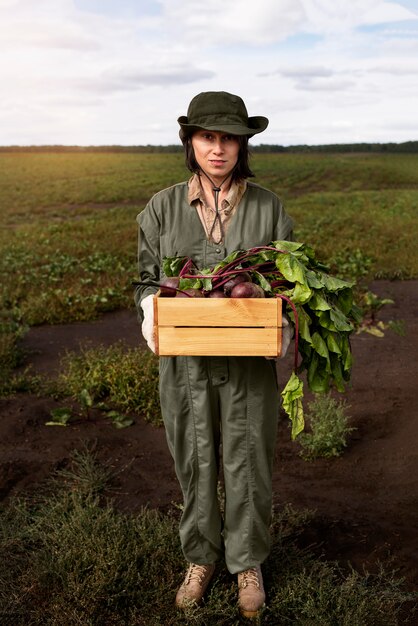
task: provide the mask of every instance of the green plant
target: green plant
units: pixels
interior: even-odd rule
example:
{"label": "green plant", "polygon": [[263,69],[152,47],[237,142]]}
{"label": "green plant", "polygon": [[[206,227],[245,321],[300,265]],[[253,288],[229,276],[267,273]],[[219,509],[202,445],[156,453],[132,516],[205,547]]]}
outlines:
{"label": "green plant", "polygon": [[[255,247],[248,250],[235,250],[213,267],[197,268],[192,258],[181,256],[163,258],[164,276],[180,278],[178,285],[181,290],[199,290],[200,295],[218,290],[245,275],[245,281],[232,287],[231,298],[237,289],[241,288],[240,297],[275,297],[282,299],[289,308],[285,310],[294,327],[295,339],[295,364],[293,372],[281,393],[284,409],[292,422],[292,440],[304,429],[303,402],[303,380],[297,375],[307,369],[307,382],[310,390],[315,393],[326,393],[333,387],[343,393],[345,385],[350,379],[352,359],[349,337],[361,320],[361,311],[354,301],[354,281],[346,281],[331,275],[327,266],[317,258],[314,249],[301,242],[278,240],[264,246]],[[299,363],[298,354],[302,357]]]}
{"label": "green plant", "polygon": [[39,390],[41,382],[39,377],[32,374],[30,366],[15,373],[15,368],[24,365],[24,352],[20,346],[20,342],[27,330],[26,327],[12,320],[5,321],[4,316],[0,323],[0,396],[10,396],[18,392],[31,392],[35,393]]}
{"label": "green plant", "polygon": [[[61,395],[70,396],[81,403],[86,412],[94,406],[104,411],[104,402],[113,405],[118,410],[126,412],[140,412],[146,420],[158,425],[162,424],[159,401],[158,388],[158,358],[150,352],[139,349],[128,349],[120,343],[106,348],[102,346],[92,349],[82,349],[80,353],[67,353],[62,362],[65,371],[58,377],[57,388]],[[108,414],[117,428],[127,424],[127,416]]]}
{"label": "green plant", "polygon": [[396,607],[401,596],[398,581],[384,571],[377,575],[362,575],[353,570],[345,573],[334,563],[305,558],[304,562],[288,571],[286,578],[282,576],[274,583],[269,611],[270,616],[280,616],[280,621],[272,623],[306,626],[397,626],[402,623],[399,619]]}
{"label": "green plant", "polygon": [[406,327],[405,320],[401,319],[396,319],[398,320],[389,320],[387,324],[387,327],[391,330],[397,334],[402,337],[406,335]]}
{"label": "green plant", "polygon": [[82,444],[79,449],[74,449],[70,455],[70,462],[68,466],[61,469],[51,477],[51,483],[57,496],[62,495],[64,490],[70,490],[77,493],[80,498],[85,497],[98,503],[103,503],[103,497],[106,490],[111,484],[113,478],[113,474],[111,470],[107,465],[100,463],[98,459],[97,442],[82,442]]}
{"label": "green plant", "polygon": [[72,410],[67,407],[58,407],[60,408],[52,409],[50,413],[51,419],[44,424],[50,426],[66,426],[72,418],[73,414]]}
{"label": "green plant", "polygon": [[393,299],[385,298],[381,298],[377,295],[371,291],[367,291],[363,296],[362,303],[365,310],[365,314],[369,316],[373,320],[371,321],[376,321],[376,317],[379,310],[380,311],[383,306],[394,303]]}
{"label": "green plant", "polygon": [[361,305],[363,313],[363,318],[361,323],[357,329],[357,333],[366,332],[377,337],[383,337],[386,329],[390,329],[402,336],[405,334],[405,328],[403,320],[391,320],[386,323],[381,320],[378,320],[378,313],[384,306],[394,304],[393,300],[389,298],[381,298],[376,294],[369,290],[367,290],[362,294],[361,301]]}
{"label": "green plant", "polygon": [[80,416],[86,420],[90,419],[91,413],[91,409],[95,408],[101,411],[106,417],[110,419],[113,426],[118,429],[126,428],[134,424],[134,420],[130,417],[124,414],[110,408],[106,403],[102,402],[95,404],[93,399],[88,390],[83,388],[77,397],[81,410],[79,413],[68,407],[62,407],[54,409],[50,412],[51,419],[44,424],[47,426],[67,426],[74,417]]}
{"label": "green plant", "polygon": [[23,352],[19,346],[19,342],[23,337],[27,331],[27,327],[22,322],[19,309],[7,310],[3,309],[0,313],[0,395],[7,395],[13,387],[12,378],[14,368],[23,364]]}
{"label": "green plant", "polygon": [[19,358],[16,346],[17,337],[15,333],[8,333],[0,332],[0,388],[3,389],[6,387],[6,383],[10,377],[13,369],[19,363]]}
{"label": "green plant", "polygon": [[107,415],[112,421],[113,426],[118,429],[120,429],[131,426],[134,422],[134,420],[128,416],[125,415],[114,410],[112,410],[107,413]]}
{"label": "green plant", "polygon": [[300,455],[306,460],[311,460],[321,457],[329,458],[330,457],[340,456],[347,444],[348,435],[355,429],[348,426],[349,418],[346,413],[348,406],[344,400],[337,400],[328,394],[324,395],[318,395],[308,404],[307,419],[309,426],[309,431],[300,434],[298,440],[302,448]]}
{"label": "green plant", "polygon": [[[98,462],[97,450],[84,448],[71,454],[71,464],[55,474],[50,484],[45,484],[25,500],[12,500],[0,510],[0,611],[2,622],[20,626],[27,624],[57,626],[95,625],[128,626],[237,626],[241,623],[236,606],[236,583],[221,561],[204,603],[184,613],[173,610],[173,598],[184,572],[184,561],[177,532],[178,512],[163,515],[155,510],[142,509],[133,515],[119,512],[106,496],[113,479],[112,471]],[[269,601],[259,623],[308,626],[398,626],[400,611],[407,602],[416,599],[416,594],[407,594],[394,572],[381,571],[376,575],[345,572],[335,563],[316,558],[306,550],[298,548],[296,538],[312,517],[286,506],[282,512],[274,512],[272,527],[272,552],[263,567]]]}
{"label": "green plant", "polygon": [[349,251],[345,250],[341,250],[331,258],[329,262],[331,267],[336,274],[342,278],[358,280],[367,276],[374,261],[371,257],[364,253],[363,249],[358,248]]}
{"label": "green plant", "polygon": [[[11,313],[17,310],[26,324],[58,323],[96,318],[101,312],[133,306],[131,282],[135,275],[136,241],[135,217],[155,191],[187,177],[181,154],[132,154],[102,153],[98,150],[94,153],[0,154],[0,183],[2,191],[0,199],[0,276],[0,310]],[[258,154],[254,159],[258,182],[276,191],[286,203],[289,214],[295,219],[295,238],[313,246],[325,262],[336,262],[336,268],[351,278],[416,278],[418,274],[418,258],[415,252],[418,206],[418,155],[394,155]],[[367,253],[363,251],[367,233]]]}

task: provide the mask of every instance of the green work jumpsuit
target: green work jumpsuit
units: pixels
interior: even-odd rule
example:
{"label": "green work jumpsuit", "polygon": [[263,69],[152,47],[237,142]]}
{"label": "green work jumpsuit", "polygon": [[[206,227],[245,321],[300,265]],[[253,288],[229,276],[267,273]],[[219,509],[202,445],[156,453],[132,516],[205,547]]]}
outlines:
{"label": "green work jumpsuit", "polygon": [[[228,570],[233,574],[262,563],[268,555],[270,547],[269,529],[272,501],[272,471],[279,406],[279,395],[274,361],[259,357],[160,357],[160,398],[167,439],[184,499],[184,508],[180,524],[180,536],[183,552],[187,561],[199,564],[213,563],[224,555]],[[292,222],[275,194],[250,182],[232,218],[223,242],[216,244],[208,240],[196,209],[188,203],[188,185],[185,181],[157,193],[137,218],[139,229],[139,248],[138,255],[140,279],[158,281],[164,277],[161,266],[163,257],[190,256],[199,268],[213,266],[234,250],[266,245],[273,240],[291,238]],[[225,505],[222,519],[217,492],[220,450],[225,493]],[[140,286],[135,293],[135,301],[141,318],[140,302],[145,296],[155,292],[156,288]]]}

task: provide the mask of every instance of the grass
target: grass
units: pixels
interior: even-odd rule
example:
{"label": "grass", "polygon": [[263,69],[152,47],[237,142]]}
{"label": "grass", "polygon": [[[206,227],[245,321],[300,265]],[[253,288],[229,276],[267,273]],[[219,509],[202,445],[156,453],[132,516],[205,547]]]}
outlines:
{"label": "grass", "polygon": [[418,276],[418,258],[416,251],[415,235],[418,227],[418,192],[410,190],[386,191],[354,191],[348,194],[341,192],[320,192],[307,194],[289,204],[288,209],[297,221],[296,234],[298,239],[313,244],[319,257],[331,263],[334,271],[338,273],[338,265],[335,261],[336,255],[344,254],[349,259],[358,249],[371,259],[366,278],[413,278]]}
{"label": "grass", "polygon": [[[8,311],[10,316],[18,317],[28,325],[90,319],[105,311],[132,306],[132,281],[136,274],[135,243],[132,233],[135,217],[127,214],[126,210],[116,211],[112,209],[101,218],[90,217],[77,222],[67,222],[63,224],[39,225],[18,229],[10,233],[1,247],[0,266],[0,277],[2,281],[2,303],[4,311]],[[122,242],[131,240],[130,244],[124,249]]]}
{"label": "grass", "polygon": [[[9,154],[0,154],[0,284],[0,394],[39,389],[46,385],[28,373],[14,375],[15,368],[25,362],[18,342],[31,325],[93,319],[104,312],[133,306],[131,281],[136,277],[136,216],[154,192],[188,177],[181,154]],[[0,546],[0,623],[58,626],[108,626],[232,625],[242,623],[237,615],[235,581],[222,566],[203,606],[184,615],[173,611],[173,598],[185,568],[177,536],[177,507],[170,516],[145,509],[135,516],[120,513],[106,497],[111,479],[107,469],[99,466],[91,452],[75,453],[71,467],[61,471],[51,484],[31,498],[13,501],[1,509]],[[354,277],[366,283],[373,278],[417,278],[418,155],[267,155],[257,154],[253,161],[257,182],[277,192],[295,221],[295,237],[312,245],[320,258],[346,278]],[[287,508],[273,515],[273,549],[264,569],[269,603],[258,623],[306,626],[397,626],[403,605],[410,600],[395,573],[385,570],[373,575],[343,570],[336,563],[317,559],[297,546],[298,532],[310,520],[307,514]],[[157,390],[157,361],[150,353],[115,346],[69,354],[62,364],[63,370],[51,392],[97,404],[107,401],[122,411],[138,412],[154,423],[161,423]]]}
{"label": "grass", "polygon": [[[2,153],[0,157],[0,285],[0,368],[2,393],[10,388],[9,379],[13,368],[22,356],[18,354],[19,340],[29,326],[93,319],[110,310],[133,307],[132,281],[136,278],[136,217],[154,192],[188,177],[181,154],[133,154],[89,153],[56,154]],[[416,235],[418,224],[418,155],[382,155],[256,154],[253,162],[257,182],[277,192],[295,221],[295,237],[312,245],[320,259],[330,264],[333,273],[356,278],[364,284],[374,278],[418,278]]]}
{"label": "grass", "polygon": [[128,203],[142,207],[150,196],[162,187],[173,184],[184,177],[183,157],[179,154],[168,155],[154,154],[145,155],[100,153],[88,154],[25,154],[3,153],[0,157],[0,184],[2,191],[0,202],[0,211],[4,224],[8,226],[32,223],[77,219],[96,213],[98,208],[105,210],[107,205],[123,205]]}
{"label": "grass", "polygon": [[121,344],[116,344],[108,348],[102,346],[97,348],[83,349],[78,354],[69,352],[62,361],[62,370],[56,382],[53,383],[52,392],[62,396],[69,396],[80,401],[86,395],[91,403],[99,406],[104,403],[108,403],[120,410],[126,412],[132,412],[141,414],[145,420],[157,426],[162,426],[158,390],[158,358],[149,351],[138,348],[127,349]]}
{"label": "grass", "polygon": [[[181,154],[6,154],[0,154],[1,216],[0,253],[1,309],[27,325],[91,319],[105,311],[133,305],[131,282],[136,276],[136,217],[152,194],[161,188],[188,177]],[[322,260],[330,262],[338,273],[341,256],[349,260],[356,253],[370,258],[365,277],[410,278],[418,276],[418,258],[415,252],[418,208],[418,157],[414,155],[258,155],[254,159],[256,181],[278,192],[296,223],[295,237],[313,245]]]}
{"label": "grass", "polygon": [[345,401],[340,399],[338,400],[328,394],[321,395],[317,394],[313,401],[309,402],[306,416],[306,420],[308,427],[307,431],[300,434],[298,438],[298,443],[302,446],[301,455],[305,460],[312,460],[323,457],[324,458],[337,457],[341,455],[347,445],[347,441],[350,434],[354,429],[349,426],[349,417],[347,413],[348,407]]}
{"label": "grass", "polygon": [[[13,501],[1,510],[0,543],[0,615],[3,623],[57,626],[112,626],[236,625],[247,622],[239,618],[236,605],[236,582],[221,563],[203,605],[184,614],[174,610],[173,599],[185,568],[177,533],[177,509],[166,515],[145,508],[135,515],[118,512],[106,495],[113,478],[106,467],[98,465],[93,449],[73,453],[71,466],[57,473],[50,483],[39,488],[35,497]],[[405,604],[417,597],[404,591],[396,573],[382,570],[375,575],[344,571],[335,563],[316,558],[297,546],[297,536],[312,514],[287,507],[274,513],[272,527],[273,549],[264,569],[268,603],[258,623],[309,626],[395,626],[400,624],[400,614]]]}

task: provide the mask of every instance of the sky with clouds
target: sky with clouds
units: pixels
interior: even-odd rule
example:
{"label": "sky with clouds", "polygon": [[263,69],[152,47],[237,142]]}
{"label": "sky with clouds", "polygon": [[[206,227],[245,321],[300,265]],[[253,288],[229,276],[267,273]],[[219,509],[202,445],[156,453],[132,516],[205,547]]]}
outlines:
{"label": "sky with clouds", "polygon": [[225,90],[243,96],[250,115],[264,115],[271,121],[267,130],[252,140],[253,145],[260,143],[288,145],[364,142],[400,142],[418,139],[418,0],[189,0],[0,0],[0,145],[76,144],[81,145],[162,145],[179,143],[177,117],[186,114],[190,98],[203,91]]}

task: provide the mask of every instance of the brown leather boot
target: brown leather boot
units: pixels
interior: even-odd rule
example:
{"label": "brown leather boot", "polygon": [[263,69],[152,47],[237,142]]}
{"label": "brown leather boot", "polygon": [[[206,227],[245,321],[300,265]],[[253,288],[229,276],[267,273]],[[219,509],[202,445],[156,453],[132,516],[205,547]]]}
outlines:
{"label": "brown leather boot", "polygon": [[191,563],[189,567],[184,580],[177,593],[175,601],[176,606],[180,608],[184,608],[191,603],[198,603],[200,602],[215,571],[215,564],[200,565]]}
{"label": "brown leather boot", "polygon": [[239,602],[239,607],[241,615],[248,618],[257,617],[261,608],[264,606],[265,600],[265,594],[262,575],[260,565],[246,570],[238,574]]}

